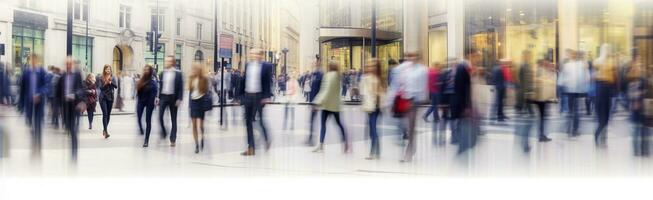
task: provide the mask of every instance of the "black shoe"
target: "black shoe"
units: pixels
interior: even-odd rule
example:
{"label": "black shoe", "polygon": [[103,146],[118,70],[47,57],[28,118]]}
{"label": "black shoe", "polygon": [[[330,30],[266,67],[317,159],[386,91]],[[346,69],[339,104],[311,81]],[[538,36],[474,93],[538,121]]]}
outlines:
{"label": "black shoe", "polygon": [[199,147],[200,146],[196,145],[195,152],[195,154],[198,154],[200,150],[199,151]]}
{"label": "black shoe", "polygon": [[149,147],[148,146],[148,143],[144,143],[142,147],[145,148]]}
{"label": "black shoe", "polygon": [[541,137],[537,140],[540,142],[548,142],[552,140],[552,139],[549,138],[545,136],[543,137]]}
{"label": "black shoe", "polygon": [[203,150],[204,148],[204,139],[201,139],[200,144],[200,149]]}

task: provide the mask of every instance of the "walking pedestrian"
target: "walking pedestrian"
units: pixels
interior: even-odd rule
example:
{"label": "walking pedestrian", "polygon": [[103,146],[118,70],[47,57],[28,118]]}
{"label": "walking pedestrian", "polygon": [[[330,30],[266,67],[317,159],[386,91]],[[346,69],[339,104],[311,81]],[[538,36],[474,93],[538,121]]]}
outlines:
{"label": "walking pedestrian", "polygon": [[170,135],[170,147],[176,147],[177,125],[177,116],[178,108],[183,99],[183,77],[181,72],[174,66],[175,62],[175,59],[173,55],[169,55],[165,57],[165,69],[159,74],[159,85],[160,91],[156,103],[159,107],[159,120],[161,131],[161,138],[166,139],[168,135],[164,121],[164,115],[166,110],[170,110],[170,122],[171,126]]}
{"label": "walking pedestrian", "polygon": [[192,73],[189,79],[189,90],[190,100],[189,104],[193,133],[193,137],[195,144],[195,153],[198,153],[204,149],[204,122],[205,112],[212,109],[213,104],[209,88],[211,84],[210,78],[205,75],[207,74],[204,70],[204,66],[199,63],[194,63],[192,66]]}
{"label": "walking pedestrian", "polygon": [[323,73],[320,64],[321,63],[319,59],[316,59],[313,67],[314,67],[313,71],[310,75],[310,92],[309,96],[308,101],[311,105],[310,104],[309,135],[307,142],[307,145],[312,146],[314,145],[313,136],[314,138],[314,133],[315,119],[317,115],[320,111],[318,106],[313,103],[315,99],[320,91],[321,86],[323,78]]}
{"label": "walking pedestrian", "polygon": [[382,78],[380,61],[377,59],[369,59],[365,68],[365,74],[361,77],[360,87],[362,95],[362,110],[368,114],[368,127],[371,144],[371,148],[369,156],[365,159],[371,160],[380,159],[380,145],[377,127],[377,123],[381,113],[384,95],[386,90],[385,84],[385,79]]}
{"label": "walking pedestrian", "polygon": [[596,88],[596,112],[598,120],[598,125],[594,134],[595,144],[602,147],[606,146],[607,126],[609,121],[612,99],[616,85],[616,70],[617,62],[615,57],[609,44],[603,44],[600,49],[600,56],[593,62],[596,72],[595,78]]}
{"label": "walking pedestrian", "polygon": [[[271,87],[273,76],[273,67],[271,63],[263,61],[264,54],[262,49],[255,48],[255,49],[250,50],[251,54],[250,56],[253,60],[246,64],[243,77],[241,81],[242,86],[239,92],[242,96],[242,104],[244,105],[245,115],[245,124],[246,126],[248,149],[240,155],[247,156],[251,156],[255,155],[255,145],[253,127],[253,123],[257,113],[261,113],[262,116],[264,104],[268,103],[270,98],[273,97]],[[269,140],[263,117],[261,117],[259,121],[261,129],[261,132],[265,141],[265,148],[267,151],[270,147],[270,140]]]}
{"label": "walking pedestrian", "polygon": [[63,116],[66,130],[71,138],[71,142],[72,158],[75,162],[77,158],[78,145],[79,119],[80,113],[87,109],[84,89],[81,73],[79,71],[79,61],[75,60],[69,56],[66,60],[66,71],[59,81],[59,87],[58,96],[63,103]]}
{"label": "walking pedestrian", "polygon": [[47,81],[46,72],[39,63],[40,62],[39,57],[33,54],[28,57],[29,64],[25,67],[21,77],[19,86],[20,88],[20,96],[21,102],[20,106],[26,118],[26,121],[31,128],[30,132],[32,137],[32,155],[38,157],[40,154],[42,143],[42,127],[44,112],[44,99],[49,95],[49,84]]}
{"label": "walking pedestrian", "polygon": [[86,104],[86,108],[88,123],[88,129],[91,130],[93,122],[94,114],[96,110],[97,98],[98,93],[97,92],[97,86],[95,77],[91,74],[89,73],[86,77],[83,83],[84,83],[85,98],[82,100],[84,100]]}
{"label": "walking pedestrian", "polygon": [[[137,117],[140,134],[145,136],[143,147],[145,148],[148,147],[149,142],[149,138],[151,130],[151,120],[153,112],[155,105],[156,98],[158,91],[158,85],[154,79],[154,70],[152,66],[146,65],[143,69],[142,75],[136,84],[135,88],[137,92]],[[142,125],[142,117],[145,110],[145,115],[146,129],[144,133]]]}
{"label": "walking pedestrian", "polygon": [[343,150],[346,154],[350,149],[350,144],[345,130],[340,119],[340,114],[341,100],[338,94],[341,85],[341,74],[338,72],[339,68],[338,64],[334,62],[330,62],[328,65],[328,72],[324,75],[324,79],[322,81],[320,91],[315,98],[314,103],[322,110],[321,118],[320,141],[320,145],[312,152],[321,153],[324,149],[324,142],[326,134],[326,122],[329,116],[333,116],[334,119],[340,131],[343,144]]}
{"label": "walking pedestrian", "polygon": [[567,110],[568,112],[568,133],[572,136],[578,136],[579,118],[579,109],[578,102],[582,97],[586,95],[589,89],[590,81],[590,76],[588,67],[584,61],[578,59],[578,52],[572,51],[569,55],[568,62],[563,65],[559,80],[564,89],[564,94],[566,98],[566,102],[569,106]]}
{"label": "walking pedestrian", "polygon": [[102,111],[103,132],[103,136],[105,139],[111,136],[108,132],[108,125],[110,121],[111,114],[114,103],[115,97],[115,91],[118,87],[118,82],[115,76],[113,75],[111,65],[104,65],[102,74],[97,81],[98,88],[100,89],[99,99],[99,103]]}

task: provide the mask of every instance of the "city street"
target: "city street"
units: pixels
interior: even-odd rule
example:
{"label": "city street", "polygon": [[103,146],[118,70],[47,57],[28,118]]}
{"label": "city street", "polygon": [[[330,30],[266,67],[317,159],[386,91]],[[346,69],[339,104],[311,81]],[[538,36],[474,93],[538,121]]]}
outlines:
{"label": "city street", "polygon": [[[101,116],[95,116],[93,130],[89,130],[84,116],[81,121],[79,160],[75,165],[70,160],[69,138],[61,131],[48,126],[44,132],[44,146],[41,159],[31,159],[29,144],[30,138],[22,117],[14,114],[4,118],[2,123],[8,132],[10,148],[9,157],[0,159],[0,173],[4,177],[49,177],[72,176],[95,177],[209,177],[236,176],[343,176],[347,177],[384,176],[472,176],[476,177],[521,176],[630,176],[651,175],[653,163],[648,159],[633,156],[626,112],[617,112],[611,122],[608,135],[608,148],[598,149],[594,145],[592,133],[595,125],[593,117],[583,117],[581,124],[581,137],[571,139],[563,132],[564,120],[560,115],[554,114],[546,128],[552,142],[535,144],[529,155],[522,152],[510,122],[499,124],[485,120],[484,130],[475,149],[468,153],[456,155],[457,146],[433,142],[430,124],[420,119],[418,125],[418,144],[416,157],[412,163],[399,163],[402,151],[393,119],[385,116],[380,125],[382,136],[380,160],[371,161],[363,159],[368,155],[369,147],[365,129],[365,117],[357,105],[345,106],[342,113],[348,133],[353,142],[353,151],[349,154],[343,154],[339,135],[331,124],[327,130],[325,153],[312,153],[313,148],[305,145],[308,134],[308,106],[296,105],[295,130],[283,130],[283,105],[275,104],[266,106],[264,117],[272,137],[272,147],[269,152],[259,149],[256,156],[244,157],[239,154],[246,146],[240,106],[226,108],[228,119],[225,128],[218,127],[218,108],[214,109],[206,122],[206,150],[195,155],[187,109],[181,109],[179,116],[179,127],[177,147],[170,147],[168,142],[159,140],[159,126],[156,110],[153,119],[153,130],[149,148],[142,148],[143,137],[138,134],[135,118],[128,105],[125,112],[113,115],[109,129],[110,139],[101,138]],[[233,117],[233,108],[237,108],[237,117]],[[557,113],[555,106],[551,106],[551,113]],[[3,111],[5,116],[12,112]]]}

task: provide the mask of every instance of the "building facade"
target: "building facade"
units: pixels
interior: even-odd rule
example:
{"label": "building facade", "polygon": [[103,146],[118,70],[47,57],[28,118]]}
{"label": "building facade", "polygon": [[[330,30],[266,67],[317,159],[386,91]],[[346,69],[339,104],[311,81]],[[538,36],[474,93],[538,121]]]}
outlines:
{"label": "building facade", "polygon": [[[73,4],[73,56],[80,61],[81,69],[88,73],[99,73],[104,64],[112,65],[115,71],[121,71],[128,74],[139,73],[144,65],[157,63],[159,70],[163,65],[164,55],[174,55],[178,66],[181,70],[187,72],[193,62],[206,62],[208,70],[214,70],[211,64],[214,60],[214,2],[218,2],[218,34],[233,38],[232,42],[223,44],[228,51],[223,53],[217,61],[229,68],[241,68],[247,58],[247,50],[254,47],[264,48],[267,60],[274,61],[274,55],[284,47],[289,48],[291,52],[298,52],[297,15],[290,11],[284,19],[271,17],[281,10],[289,10],[286,6],[290,5],[279,1],[253,0],[117,0],[113,1],[95,0],[71,0]],[[28,54],[38,54],[39,63],[45,66],[63,66],[66,44],[67,0],[0,0],[0,42],[6,46],[5,55],[0,57],[4,61],[11,63],[15,71],[19,72],[22,65],[27,64]],[[147,48],[146,33],[156,28],[161,35],[160,42],[163,46],[156,56]],[[297,66],[298,56],[289,57],[288,63]],[[295,42],[289,41],[284,38],[294,38]]]}

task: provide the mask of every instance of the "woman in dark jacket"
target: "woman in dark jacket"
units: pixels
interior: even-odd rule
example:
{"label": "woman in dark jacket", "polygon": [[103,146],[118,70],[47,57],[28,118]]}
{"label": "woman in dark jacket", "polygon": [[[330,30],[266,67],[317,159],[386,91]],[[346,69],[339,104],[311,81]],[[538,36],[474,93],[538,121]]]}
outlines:
{"label": "woman in dark jacket", "polygon": [[92,74],[88,74],[84,82],[84,86],[86,97],[85,101],[87,106],[86,109],[87,109],[87,113],[89,125],[89,130],[92,129],[92,126],[94,114],[96,107],[97,97],[97,93],[96,80],[95,80],[93,75]]}
{"label": "woman in dark jacket", "polygon": [[[141,135],[145,134],[145,139],[143,147],[148,147],[149,137],[151,130],[151,120],[153,112],[155,105],[155,101],[158,91],[158,86],[157,82],[153,78],[154,74],[154,70],[151,65],[146,65],[142,74],[142,76],[136,85],[137,94],[138,98],[137,103],[137,116],[139,129]],[[146,130],[144,134],[141,122],[143,112],[146,108]]]}
{"label": "woman in dark jacket", "polygon": [[109,122],[114,100],[114,92],[117,87],[117,83],[116,78],[112,75],[111,65],[104,65],[103,71],[102,75],[98,77],[96,82],[97,86],[100,90],[99,99],[99,103],[102,111],[103,131],[103,135],[106,140],[110,135],[108,134],[107,127]]}

